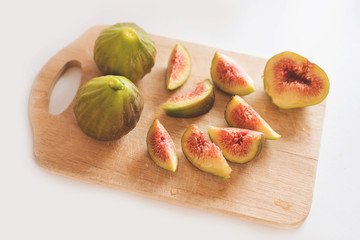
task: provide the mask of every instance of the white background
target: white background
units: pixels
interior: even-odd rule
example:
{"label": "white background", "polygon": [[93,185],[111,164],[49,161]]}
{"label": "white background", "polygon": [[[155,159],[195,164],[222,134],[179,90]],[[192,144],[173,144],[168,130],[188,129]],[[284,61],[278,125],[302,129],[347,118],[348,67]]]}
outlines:
{"label": "white background", "polygon": [[[34,0],[30,1],[8,1],[0,7],[1,40],[0,45],[1,83],[0,106],[0,239],[155,239],[273,239],[360,239],[360,156],[359,152],[360,96],[359,62],[360,50],[360,1],[217,1],[123,1],[119,0],[85,1],[43,1]],[[307,219],[300,227],[293,229],[278,229],[236,218],[171,204],[120,191],[61,177],[45,171],[36,165],[32,151],[32,136],[28,115],[28,100],[32,84],[40,70],[47,60],[93,25],[114,23],[132,21],[151,33],[204,44],[220,48],[267,58],[277,53],[288,50],[301,54],[324,69],[330,78],[331,85],[328,99],[312,207]]]}

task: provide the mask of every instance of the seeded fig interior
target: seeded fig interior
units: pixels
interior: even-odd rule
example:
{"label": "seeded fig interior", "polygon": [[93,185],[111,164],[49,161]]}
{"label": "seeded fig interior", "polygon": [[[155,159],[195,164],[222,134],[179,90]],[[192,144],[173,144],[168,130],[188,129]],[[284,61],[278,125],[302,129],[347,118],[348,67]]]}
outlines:
{"label": "seeded fig interior", "polygon": [[178,164],[178,160],[174,143],[167,131],[157,118],[150,127],[147,136],[147,148],[150,156],[153,161],[160,167],[170,171],[175,172]]}
{"label": "seeded fig interior", "polygon": [[213,105],[215,100],[215,96],[213,86],[208,79],[206,79],[197,83],[194,91],[181,95],[175,96],[171,98],[162,105],[162,109],[164,110],[167,115],[175,117],[190,118],[198,116],[207,113],[211,109]]}
{"label": "seeded fig interior", "polygon": [[243,128],[258,131],[264,133],[265,139],[277,139],[281,137],[278,133],[273,130],[270,126],[251,106],[243,99],[239,96],[233,96],[227,105],[225,113],[225,118],[229,125],[233,127]]}
{"label": "seeded fig interior", "polygon": [[[81,94],[82,106],[76,119],[70,106],[58,117],[48,113],[48,96],[51,96],[51,85],[57,80],[55,74],[61,72],[64,60],[77,58],[83,71],[81,85],[85,86],[86,82],[101,75],[93,63],[92,47],[99,33],[107,27],[102,25],[91,28],[75,41],[57,53],[44,67],[40,72],[34,83],[29,101],[29,110],[34,140],[34,156],[39,165],[55,173],[85,181],[131,191],[167,201],[239,216],[243,216],[284,227],[295,226],[304,221],[310,209],[320,143],[325,104],[308,108],[301,111],[284,111],[273,107],[264,97],[261,89],[247,98],[256,111],[276,129],[284,136],[282,140],[268,142],[257,160],[245,165],[229,163],[233,171],[230,179],[226,180],[200,172],[188,163],[185,157],[187,146],[183,148],[184,154],[178,151],[179,165],[175,173],[158,168],[147,155],[146,133],[148,132],[161,159],[169,139],[163,135],[164,131],[154,131],[149,129],[155,119],[159,117],[171,130],[171,136],[176,144],[180,143],[182,134],[193,122],[205,129],[211,124],[224,127],[223,113],[229,97],[216,90],[216,103],[209,113],[195,119],[180,119],[168,117],[160,110],[159,99],[166,99],[171,93],[164,88],[164,79],[169,56],[173,46],[178,40],[152,35],[158,51],[157,61],[151,74],[145,79],[136,83],[143,98],[146,102],[142,115],[136,127],[118,141],[102,142],[91,139],[82,132],[84,126],[94,130],[94,136],[103,135],[109,139],[114,139],[106,133],[114,134],[122,123],[117,117],[125,117],[126,126],[133,126],[134,122],[129,119],[140,112],[136,102],[129,101],[136,91],[114,81],[105,82],[97,92],[91,87],[87,93]],[[193,74],[204,79],[209,77],[210,58],[214,52],[214,48],[188,42],[186,45],[193,55]],[[265,59],[243,54],[228,52],[236,59],[243,59],[249,67],[245,69],[252,75],[257,86],[261,85],[260,79],[266,63]],[[227,135],[223,130],[223,142],[237,149],[248,146],[246,138],[248,134],[239,133]],[[234,101],[236,109],[232,116],[241,116],[245,119],[237,118],[236,123],[250,123],[246,119],[258,116],[248,107],[243,108],[238,101]],[[204,135],[194,135],[192,152],[196,150],[216,149],[215,145],[208,141]],[[182,97],[177,94],[172,100],[180,105],[191,102],[189,96],[196,98],[202,88],[198,88],[194,93]],[[132,46],[137,40],[134,31],[126,27],[121,36]],[[306,76],[300,78],[284,70],[284,75],[293,80],[286,81],[298,84],[307,82]],[[230,169],[225,167],[221,176],[229,176]],[[142,67],[143,63],[139,63],[136,73],[143,73]],[[207,157],[214,156],[205,154],[202,163],[209,163]],[[111,115],[100,113],[106,110],[105,106],[109,107]],[[254,151],[239,151],[241,156]],[[125,92],[124,101],[117,99]],[[92,125],[89,120],[100,120]],[[109,131],[105,131],[109,126],[114,127]],[[77,123],[78,117],[80,121],[79,127]],[[287,204],[285,209],[281,203]],[[232,154],[238,152],[233,149]],[[221,161],[224,167],[226,162]],[[213,162],[210,166],[220,161]]]}
{"label": "seeded fig interior", "polygon": [[228,94],[235,95],[246,95],[251,93],[255,91],[254,81],[251,78],[243,68],[231,58],[221,53],[216,52],[213,58],[211,66],[211,71],[210,69],[212,79],[215,85],[224,92]]}
{"label": "seeded fig interior", "polygon": [[187,159],[195,166],[201,170],[212,174],[219,177],[228,178],[230,177],[231,169],[223,156],[221,151],[219,147],[212,143],[206,140],[204,133],[195,125],[193,124],[187,128],[182,137],[181,143],[183,152]]}
{"label": "seeded fig interior", "polygon": [[263,144],[265,140],[263,133],[246,129],[236,128],[227,128],[215,127],[211,126],[208,131],[209,136],[212,141],[221,149],[223,154],[226,159],[232,162],[239,163],[245,163],[250,161],[256,157],[261,151]]}
{"label": "seeded fig interior", "polygon": [[279,107],[284,109],[302,107],[318,104],[325,99],[329,91],[329,81],[325,72],[319,67],[316,64],[312,63],[305,58],[295,53],[289,52],[283,52],[272,57],[266,64],[264,72],[264,89],[271,99],[273,103]]}
{"label": "seeded fig interior", "polygon": [[172,51],[169,61],[166,76],[166,85],[169,90],[173,90],[183,85],[188,79],[190,75],[191,71],[191,60],[190,55],[186,48],[182,45],[180,44],[176,44]]}

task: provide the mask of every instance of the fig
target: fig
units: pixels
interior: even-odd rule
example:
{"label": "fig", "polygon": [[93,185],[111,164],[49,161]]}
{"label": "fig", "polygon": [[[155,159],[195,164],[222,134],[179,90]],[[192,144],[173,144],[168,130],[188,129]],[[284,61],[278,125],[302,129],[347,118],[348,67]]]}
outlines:
{"label": "fig", "polygon": [[160,167],[170,171],[175,172],[178,164],[178,160],[176,152],[175,146],[169,134],[157,118],[156,118],[150,127],[147,136],[147,146],[148,152],[152,160]]}
{"label": "fig", "polygon": [[118,23],[103,30],[97,38],[95,42],[94,51],[94,61],[101,72],[105,75],[117,75],[124,76],[132,81],[135,81],[140,79],[150,72],[155,62],[155,57],[157,52],[151,37],[141,28],[134,23]]}
{"label": "fig", "polygon": [[274,131],[256,111],[244,100],[240,96],[234,95],[230,101],[227,105],[225,113],[225,118],[227,122],[230,126],[235,127],[258,131],[264,133],[264,137],[267,139],[277,139],[281,137],[279,134]]}
{"label": "fig", "polygon": [[172,51],[171,55],[170,55],[166,76],[166,85],[169,90],[173,90],[179,87],[185,83],[189,77],[191,72],[191,59],[189,54],[187,50],[184,46],[180,44],[176,44]]}
{"label": "fig", "polygon": [[108,75],[107,76],[97,77],[90,80],[79,89],[76,96],[74,108],[74,112],[79,126],[84,133],[90,137],[103,141],[116,140],[128,133],[136,126],[142,112],[144,104],[143,99],[135,85],[125,77]]}
{"label": "fig", "polygon": [[327,97],[329,90],[329,80],[325,72],[321,68],[304,57],[292,52],[284,52],[274,56],[267,61],[264,72],[263,81],[265,91],[271,99],[272,102],[280,108],[286,109],[310,106],[320,103]]}
{"label": "fig", "polygon": [[195,117],[207,113],[211,109],[214,104],[215,95],[214,93],[213,86],[210,82],[209,79],[205,79],[205,80],[197,83],[194,91],[183,95],[175,96],[171,98],[162,105],[162,109],[164,110],[167,115],[175,117],[188,118]]}
{"label": "fig", "polygon": [[251,130],[238,128],[223,128],[215,127],[211,126],[208,132],[210,138],[221,150],[225,158],[229,161],[236,163],[244,163],[248,162],[256,157],[260,152],[265,139],[263,133]]}
{"label": "fig", "polygon": [[195,125],[193,123],[184,133],[181,140],[182,150],[187,159],[196,167],[201,170],[208,173],[224,178],[229,178],[232,171],[218,146],[211,142],[206,140],[204,133]]}
{"label": "fig", "polygon": [[229,57],[223,54],[216,52],[213,58],[211,66],[211,74],[212,80],[217,87],[224,92],[233,95],[246,95],[251,93],[255,91],[254,81],[251,78],[242,67]]}

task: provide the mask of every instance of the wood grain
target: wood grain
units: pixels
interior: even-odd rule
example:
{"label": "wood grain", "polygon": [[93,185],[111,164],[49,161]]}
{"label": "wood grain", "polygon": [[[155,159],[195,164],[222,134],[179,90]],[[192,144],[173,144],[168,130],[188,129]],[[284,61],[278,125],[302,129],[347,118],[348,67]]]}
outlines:
{"label": "wood grain", "polygon": [[[256,92],[243,98],[283,137],[278,140],[268,140],[259,156],[254,160],[245,164],[229,164],[233,170],[230,179],[222,179],[200,171],[191,165],[181,151],[181,137],[186,128],[194,122],[206,133],[209,125],[220,126],[227,126],[224,117],[225,107],[230,97],[217,90],[215,105],[209,113],[192,119],[179,119],[166,116],[159,106],[171,96],[191,91],[197,82],[210,77],[210,66],[213,55],[217,49],[192,43],[152,35],[158,51],[156,63],[150,74],[136,83],[145,101],[144,111],[136,128],[120,140],[111,142],[101,142],[90,138],[83,134],[77,125],[73,111],[73,103],[60,115],[51,115],[48,110],[50,96],[54,85],[64,70],[71,66],[81,66],[82,72],[81,85],[93,77],[101,75],[92,59],[94,42],[99,33],[105,26],[95,26],[86,31],[82,36],[51,58],[40,72],[33,86],[29,103],[29,112],[33,132],[34,154],[38,164],[46,169],[59,174],[88,182],[100,184],[142,194],[154,198],[208,210],[221,212],[280,227],[293,227],[303,222],[309,213],[311,204],[325,108],[325,102],[315,106],[299,109],[281,110],[272,104],[263,90],[261,75],[267,60],[261,58],[225,51],[220,51],[233,58],[243,66],[254,80],[256,85]],[[145,139],[148,129],[155,118],[159,119],[174,140],[179,158],[179,169],[174,173],[159,168],[150,159],[147,152]],[[172,92],[165,89],[165,74],[169,56],[174,45],[179,42],[186,46],[191,55],[193,65],[191,77],[184,86]]]}

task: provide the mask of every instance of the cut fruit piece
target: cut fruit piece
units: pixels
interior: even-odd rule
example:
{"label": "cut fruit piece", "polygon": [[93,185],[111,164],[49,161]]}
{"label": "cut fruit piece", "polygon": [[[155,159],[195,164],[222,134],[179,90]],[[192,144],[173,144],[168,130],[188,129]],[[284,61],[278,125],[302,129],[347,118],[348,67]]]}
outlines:
{"label": "cut fruit piece", "polygon": [[207,78],[204,81],[197,83],[196,88],[193,92],[178,96],[175,96],[171,98],[166,102],[162,105],[162,109],[166,112],[167,115],[175,117],[189,118],[198,116],[208,112],[213,106],[215,97],[214,93],[213,86]]}
{"label": "cut fruit piece", "polygon": [[152,160],[160,167],[170,171],[175,172],[178,164],[178,160],[176,152],[175,146],[170,136],[158,119],[155,119],[153,123],[149,129],[147,136],[147,146],[148,152]]}
{"label": "cut fruit piece", "polygon": [[189,77],[191,72],[191,59],[189,54],[186,48],[180,44],[176,44],[172,51],[171,55],[169,59],[168,67],[166,75],[166,85],[169,90],[171,90],[175,89],[179,87],[185,83]]}
{"label": "cut fruit piece", "polygon": [[204,134],[197,126],[193,124],[189,127],[187,129],[184,133],[181,140],[183,153],[190,162],[196,167],[201,170],[223,178],[229,178],[232,171],[222,153],[219,147],[209,141],[207,141]]}
{"label": "cut fruit piece", "polygon": [[285,109],[309,106],[317,104],[323,101],[327,97],[329,90],[329,80],[325,72],[319,67],[317,65],[310,62],[305,58],[295,53],[289,52],[284,52],[279,54],[278,54],[269,59],[265,67],[264,74],[264,89],[271,99],[274,104],[281,108]]}
{"label": "cut fruit piece", "polygon": [[223,128],[215,127],[211,126],[208,132],[210,138],[221,150],[225,158],[229,161],[237,163],[244,163],[248,162],[256,157],[260,152],[265,139],[263,133],[256,131],[246,129],[236,128]]}
{"label": "cut fruit piece", "polygon": [[251,93],[255,91],[254,81],[251,78],[242,67],[229,57],[223,54],[216,52],[213,58],[211,66],[211,74],[212,80],[217,87],[226,93],[233,95],[246,95]]}
{"label": "cut fruit piece", "polygon": [[281,137],[279,134],[274,131],[256,111],[246,102],[239,96],[235,95],[237,96],[233,96],[231,100],[227,105],[225,113],[225,118],[229,125],[233,127],[243,128],[258,131],[264,133],[265,139],[277,139]]}

